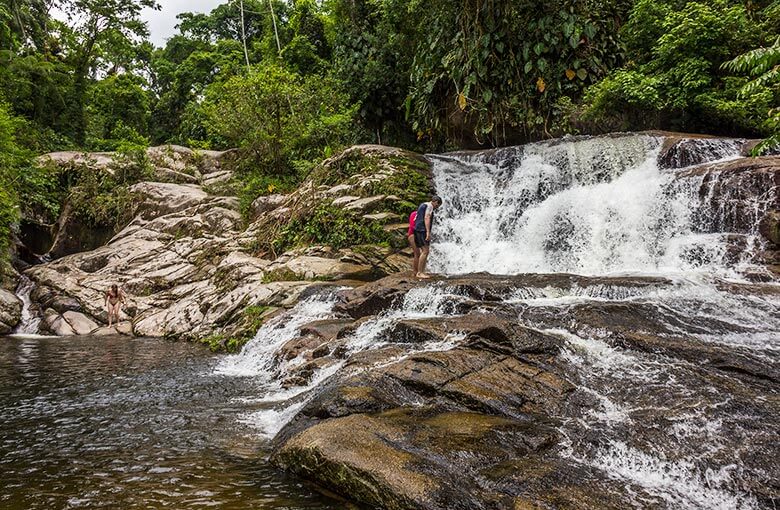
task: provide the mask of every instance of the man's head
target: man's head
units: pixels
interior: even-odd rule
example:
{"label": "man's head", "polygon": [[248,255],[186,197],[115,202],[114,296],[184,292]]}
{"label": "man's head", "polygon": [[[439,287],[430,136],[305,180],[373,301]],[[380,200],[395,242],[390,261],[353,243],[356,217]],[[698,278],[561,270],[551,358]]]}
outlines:
{"label": "man's head", "polygon": [[431,197],[431,202],[434,208],[434,209],[438,209],[442,204],[442,198],[437,195],[435,195]]}

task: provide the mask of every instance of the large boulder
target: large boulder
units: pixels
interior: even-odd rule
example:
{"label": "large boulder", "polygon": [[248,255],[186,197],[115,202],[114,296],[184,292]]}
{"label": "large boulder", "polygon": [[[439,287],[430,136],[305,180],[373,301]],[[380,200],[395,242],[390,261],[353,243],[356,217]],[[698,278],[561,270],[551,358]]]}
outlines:
{"label": "large boulder", "polygon": [[7,290],[0,288],[0,335],[7,334],[11,332],[19,323],[21,319],[22,304],[15,294]]}
{"label": "large boulder", "polygon": [[184,210],[202,203],[208,198],[208,194],[200,187],[196,185],[155,182],[142,182],[130,187],[130,192],[138,196],[138,202],[136,206],[136,212],[144,219],[150,219]]}

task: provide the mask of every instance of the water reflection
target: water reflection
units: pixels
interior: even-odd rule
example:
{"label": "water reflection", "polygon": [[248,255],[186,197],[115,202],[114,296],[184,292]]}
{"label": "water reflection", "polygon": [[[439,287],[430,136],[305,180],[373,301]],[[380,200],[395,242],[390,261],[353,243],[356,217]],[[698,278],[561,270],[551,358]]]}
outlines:
{"label": "water reflection", "polygon": [[5,509],[96,508],[186,508],[217,507],[228,510],[250,508],[299,509],[340,507],[300,482],[280,473],[266,463],[267,444],[236,419],[244,410],[239,399],[253,396],[252,380],[213,375],[213,367],[219,358],[204,354],[199,346],[150,339],[86,338],[0,338],[0,473],[0,507]]}

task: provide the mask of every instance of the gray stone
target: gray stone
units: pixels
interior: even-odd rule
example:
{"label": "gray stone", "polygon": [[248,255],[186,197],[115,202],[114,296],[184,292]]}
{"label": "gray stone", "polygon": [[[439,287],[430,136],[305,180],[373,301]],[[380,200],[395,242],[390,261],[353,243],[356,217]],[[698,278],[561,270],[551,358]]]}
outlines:
{"label": "gray stone", "polygon": [[80,304],[76,299],[69,296],[55,296],[49,305],[52,308],[61,314],[67,311],[71,311],[80,312],[82,308]]}
{"label": "gray stone", "polygon": [[132,336],[132,325],[129,321],[125,321],[117,324],[111,327],[105,326],[100,327],[90,332],[90,335],[97,336],[108,336],[115,335]]}
{"label": "gray stone", "polygon": [[255,217],[278,208],[283,205],[288,196],[281,194],[272,194],[259,197],[253,201],[251,207]]}
{"label": "gray stone", "polygon": [[76,335],[75,331],[69,323],[61,316],[57,314],[53,316],[47,316],[46,321],[49,330],[56,335],[61,336],[71,336]]}
{"label": "gray stone", "polygon": [[354,186],[347,184],[340,184],[327,189],[325,193],[329,195],[338,195],[351,190]]}
{"label": "gray stone", "polygon": [[154,171],[155,179],[165,182],[188,184],[197,184],[199,180],[198,176],[191,175],[183,172],[161,167],[157,167]]}
{"label": "gray stone", "polygon": [[98,324],[80,312],[67,311],[62,314],[62,316],[68,323],[76,334],[81,335],[86,335],[98,328]]}
{"label": "gray stone", "polygon": [[354,196],[349,195],[345,196],[342,196],[333,200],[332,205],[337,206],[339,206],[349,204],[356,201],[360,199],[360,197],[358,196]]}
{"label": "gray stone", "polygon": [[16,327],[21,319],[22,304],[15,294],[5,289],[0,289],[0,334],[8,334]]}
{"label": "gray stone", "polygon": [[138,212],[143,219],[151,219],[168,214],[181,211],[200,204],[208,199],[208,194],[198,186],[190,184],[143,182],[130,186],[130,192],[135,194],[139,197]]}
{"label": "gray stone", "polygon": [[387,223],[389,222],[398,220],[400,218],[397,214],[389,212],[380,212],[382,213],[368,214],[364,215],[363,218],[370,221],[375,221],[383,223]]}
{"label": "gray stone", "polygon": [[385,199],[385,195],[379,195],[365,198],[354,201],[352,201],[346,205],[346,210],[361,211],[368,211],[376,208],[383,203]]}

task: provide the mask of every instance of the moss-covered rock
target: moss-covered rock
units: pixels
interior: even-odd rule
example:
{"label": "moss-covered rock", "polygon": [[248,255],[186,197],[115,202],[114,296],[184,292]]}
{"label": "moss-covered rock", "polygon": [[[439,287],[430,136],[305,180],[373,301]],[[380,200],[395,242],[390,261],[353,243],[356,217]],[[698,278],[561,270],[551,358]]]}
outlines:
{"label": "moss-covered rock", "polygon": [[402,221],[433,191],[429,162],[420,155],[399,149],[374,145],[354,146],[319,165],[298,189],[272,210],[264,210],[250,229],[257,233],[252,246],[260,252],[278,255],[292,248],[312,244],[330,246],[337,249],[363,245],[405,246],[405,233],[397,229],[389,229],[384,227],[390,218]]}

